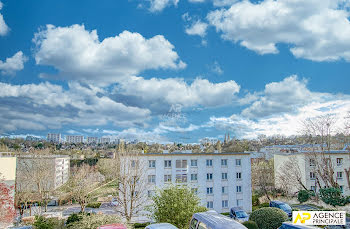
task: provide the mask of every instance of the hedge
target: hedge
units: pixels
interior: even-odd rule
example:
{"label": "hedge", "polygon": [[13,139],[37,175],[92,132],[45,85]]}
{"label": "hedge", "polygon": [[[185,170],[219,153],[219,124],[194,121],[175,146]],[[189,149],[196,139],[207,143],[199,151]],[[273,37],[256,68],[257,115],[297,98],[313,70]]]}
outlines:
{"label": "hedge", "polygon": [[276,229],[281,226],[283,222],[288,221],[288,215],[282,210],[277,208],[269,207],[264,207],[255,211],[250,215],[249,220],[256,222],[259,228],[260,229]]}

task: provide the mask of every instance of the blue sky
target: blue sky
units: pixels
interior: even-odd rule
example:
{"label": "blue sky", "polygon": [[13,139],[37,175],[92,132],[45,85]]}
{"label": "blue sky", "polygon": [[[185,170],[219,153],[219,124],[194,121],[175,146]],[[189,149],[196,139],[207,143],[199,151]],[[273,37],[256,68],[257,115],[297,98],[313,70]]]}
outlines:
{"label": "blue sky", "polygon": [[300,133],[301,123],[305,119],[322,115],[333,115],[337,120],[337,127],[341,129],[350,106],[349,78],[350,42],[349,2],[345,0],[324,0],[320,1],[282,0],[246,1],[228,0],[123,0],[47,1],[1,0],[0,11],[0,135],[28,135],[44,136],[49,132],[59,132],[63,134],[81,134],[87,136],[108,136],[119,138],[164,142],[196,142],[205,137],[222,139],[226,131],[239,138],[253,138],[261,134],[270,135],[291,135]]}

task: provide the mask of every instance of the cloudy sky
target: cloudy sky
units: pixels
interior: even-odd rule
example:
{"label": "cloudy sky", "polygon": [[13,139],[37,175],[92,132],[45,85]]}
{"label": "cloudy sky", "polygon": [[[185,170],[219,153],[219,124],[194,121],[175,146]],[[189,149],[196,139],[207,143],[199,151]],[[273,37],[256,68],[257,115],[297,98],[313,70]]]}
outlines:
{"label": "cloudy sky", "polygon": [[226,131],[238,138],[253,138],[261,134],[270,135],[280,134],[291,135],[300,133],[300,123],[307,118],[328,114],[335,115],[340,128],[350,107],[350,0],[264,0],[260,1],[236,0],[69,0],[51,1],[1,0],[0,7],[0,135],[26,135],[45,136],[49,132],[90,136],[111,136],[119,138],[164,142],[196,142],[203,137],[222,138]]}

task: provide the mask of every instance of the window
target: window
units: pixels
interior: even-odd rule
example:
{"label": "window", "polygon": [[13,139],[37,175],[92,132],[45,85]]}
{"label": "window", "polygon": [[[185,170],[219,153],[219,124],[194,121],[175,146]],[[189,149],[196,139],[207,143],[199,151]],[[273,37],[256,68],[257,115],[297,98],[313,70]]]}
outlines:
{"label": "window", "polygon": [[342,185],[340,186],[339,187],[342,193],[344,189],[344,187]]}
{"label": "window", "polygon": [[213,194],[213,187],[207,187],[207,194]]}
{"label": "window", "polygon": [[149,175],[148,178],[148,183],[155,183],[156,181],[156,176],[154,175]]}
{"label": "window", "polygon": [[343,158],[337,158],[336,161],[337,162],[337,166],[341,166],[343,162]]}
{"label": "window", "polygon": [[187,168],[187,160],[176,160],[176,168]]}
{"label": "window", "polygon": [[226,174],[228,173],[222,173],[222,180],[227,180],[228,175]]}
{"label": "window", "polygon": [[191,160],[191,167],[197,167],[197,160]]}
{"label": "window", "polygon": [[171,168],[171,160],[165,160],[164,163],[164,167],[167,168]]}
{"label": "window", "polygon": [[131,162],[131,167],[134,168],[135,168],[136,164],[136,162],[137,161],[133,160]]}
{"label": "window", "polygon": [[221,161],[221,165],[225,167],[229,164],[227,164],[227,159],[222,159]]}
{"label": "window", "polygon": [[213,207],[213,201],[207,201],[207,207],[208,209],[212,209]]}
{"label": "window", "polygon": [[311,186],[310,190],[314,191],[315,193],[316,191],[316,186]]}
{"label": "window", "polygon": [[190,229],[196,229],[196,228],[198,221],[197,219],[193,218],[190,223]]}
{"label": "window", "polygon": [[196,174],[191,174],[191,181],[197,181],[198,179],[198,175]]}
{"label": "window", "polygon": [[310,172],[310,178],[311,180],[315,180],[316,176],[314,172]]}
{"label": "window", "polygon": [[222,194],[228,194],[228,187],[226,186],[222,186]]}
{"label": "window", "polygon": [[176,182],[179,183],[186,183],[187,181],[187,174],[176,174]]}
{"label": "window", "polygon": [[235,160],[236,162],[236,166],[241,166],[241,159],[237,159]]}
{"label": "window", "polygon": [[207,173],[207,181],[212,181],[213,177],[213,174],[211,173]]}
{"label": "window", "polygon": [[191,190],[194,194],[198,194],[198,188],[191,188]]}
{"label": "window", "polygon": [[222,200],[222,208],[228,208],[228,200]]}
{"label": "window", "polygon": [[154,191],[152,190],[148,190],[148,197],[150,198],[154,195]]}
{"label": "window", "polygon": [[211,159],[207,159],[206,162],[206,166],[208,167],[212,167],[213,161]]}
{"label": "window", "polygon": [[198,229],[208,229],[208,228],[203,222],[199,222],[198,227]]}
{"label": "window", "polygon": [[337,179],[343,179],[343,172],[337,172]]}
{"label": "window", "polygon": [[237,193],[241,193],[242,191],[242,186],[236,186],[236,191]]}
{"label": "window", "polygon": [[171,182],[172,178],[171,179],[171,175],[164,175],[164,182],[169,183],[167,182]]}
{"label": "window", "polygon": [[316,164],[315,160],[314,159],[310,159],[309,162],[310,167],[311,166],[315,166]]}
{"label": "window", "polygon": [[241,172],[237,172],[239,173],[236,173],[236,177],[237,179],[241,179],[242,177],[242,176]]}
{"label": "window", "polygon": [[149,168],[155,168],[156,166],[156,161],[154,160],[149,160]]}
{"label": "window", "polygon": [[238,199],[236,200],[237,206],[242,207],[243,205],[243,200],[242,199]]}

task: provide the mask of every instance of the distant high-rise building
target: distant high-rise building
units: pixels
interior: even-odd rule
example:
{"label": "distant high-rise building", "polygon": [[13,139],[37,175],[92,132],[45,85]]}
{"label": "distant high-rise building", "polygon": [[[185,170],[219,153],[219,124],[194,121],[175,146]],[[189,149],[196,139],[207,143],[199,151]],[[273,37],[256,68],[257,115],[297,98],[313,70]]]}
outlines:
{"label": "distant high-rise building", "polygon": [[110,142],[110,138],[101,137],[100,139],[100,143],[105,144],[109,144]]}
{"label": "distant high-rise building", "polygon": [[94,143],[98,143],[98,137],[87,137],[87,143],[90,144]]}
{"label": "distant high-rise building", "polygon": [[66,142],[69,143],[83,143],[84,141],[84,136],[78,135],[66,135]]}
{"label": "distant high-rise building", "polygon": [[61,134],[59,133],[48,133],[47,136],[47,141],[51,142],[58,143],[62,142]]}

